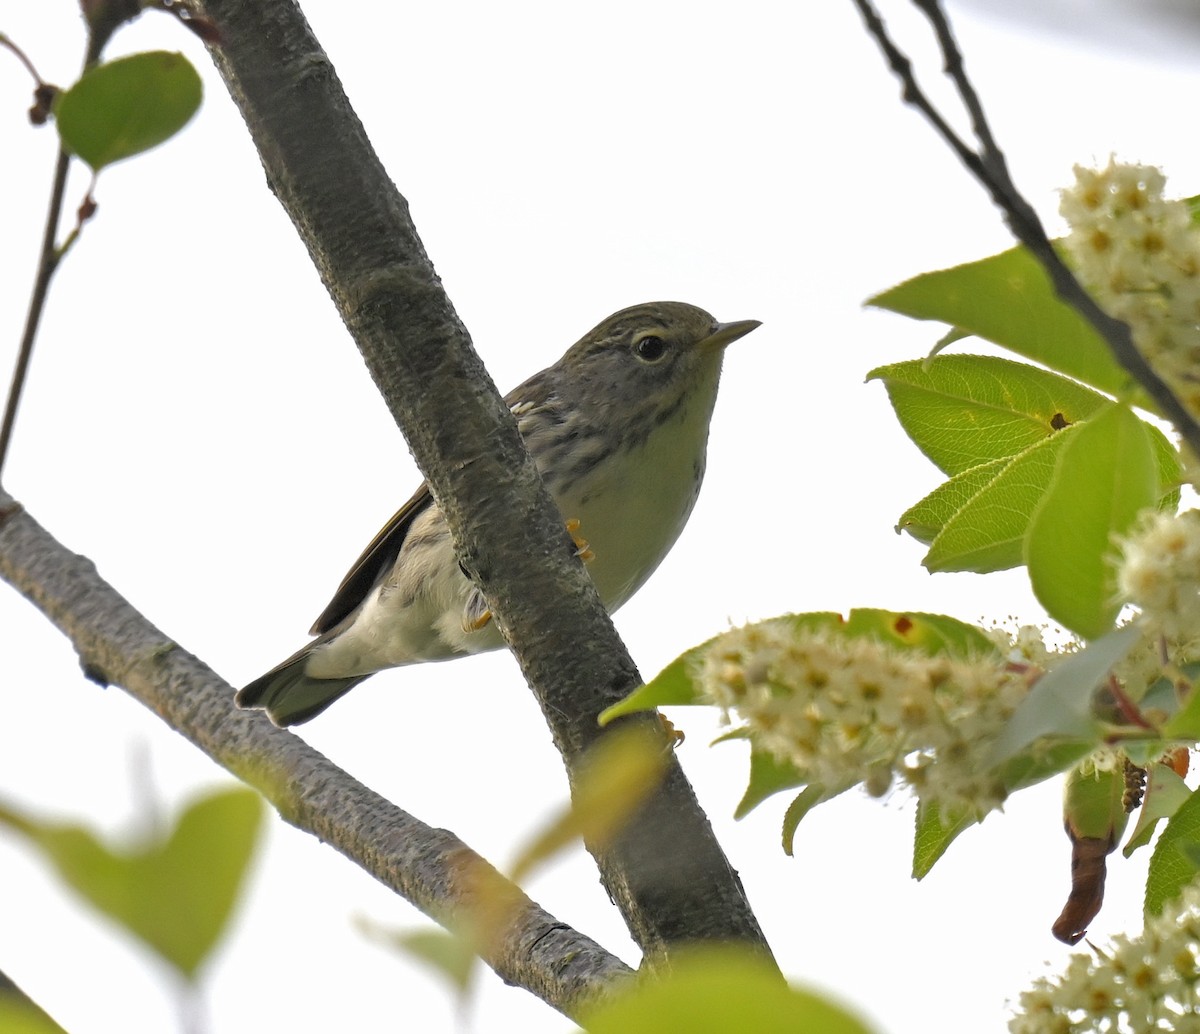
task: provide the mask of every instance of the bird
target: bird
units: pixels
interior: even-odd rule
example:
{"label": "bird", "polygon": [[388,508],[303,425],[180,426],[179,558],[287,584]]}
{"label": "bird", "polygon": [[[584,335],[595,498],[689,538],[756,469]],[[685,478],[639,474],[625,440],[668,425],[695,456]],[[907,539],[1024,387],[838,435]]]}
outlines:
{"label": "bird", "polygon": [[[552,365],[523,382],[505,397],[525,444],[576,543],[605,607],[613,613],[642,586],[673,546],[693,511],[705,471],[707,444],[725,347],[761,325],[756,319],[720,324],[705,310],[682,302],[660,301],[625,308],[597,324]],[[235,694],[238,708],[263,709],[275,724],[286,728],[312,719],[363,680],[379,670],[489,651],[504,645],[484,597],[460,565],[446,520],[424,482],[365,548],[310,631],[316,638]]]}

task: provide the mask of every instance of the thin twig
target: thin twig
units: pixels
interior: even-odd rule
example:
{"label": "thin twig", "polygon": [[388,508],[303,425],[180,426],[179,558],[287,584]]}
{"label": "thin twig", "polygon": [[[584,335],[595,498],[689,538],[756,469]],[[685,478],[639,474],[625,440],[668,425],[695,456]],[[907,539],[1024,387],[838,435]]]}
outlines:
{"label": "thin twig", "polygon": [[[60,143],[53,174],[51,193],[36,275],[0,428],[0,480],[10,444],[17,414],[50,284],[61,260],[78,238],[82,217],[62,247],[56,246],[70,156],[65,147]],[[120,18],[113,16],[90,26],[83,64],[85,71],[98,62],[105,46],[117,28],[136,14],[131,8]],[[39,87],[46,86],[28,59],[7,37],[0,35],[0,40],[18,55],[38,80]]]}
{"label": "thin twig", "polygon": [[60,147],[57,155],[49,206],[43,237],[37,273],[27,312],[25,324],[0,427],[0,476],[7,455],[18,409],[50,283],[61,257],[56,243],[70,157],[65,149]]}
{"label": "thin twig", "polygon": [[46,85],[30,58],[9,36],[4,33],[0,32],[0,46],[4,47],[14,54],[35,81],[36,87],[41,87]]}
{"label": "thin twig", "polygon": [[903,100],[921,113],[986,190],[1003,213],[1011,231],[1045,269],[1059,298],[1076,309],[1105,341],[1116,361],[1146,392],[1196,455],[1200,455],[1200,425],[1134,344],[1129,326],[1106,313],[1082,286],[1055,249],[1035,211],[1013,183],[1004,154],[996,143],[978,96],[965,71],[965,65],[948,22],[937,0],[911,0],[930,22],[942,53],[945,71],[953,83],[969,116],[979,149],[968,146],[933,105],[916,80],[909,58],[895,45],[871,0],[854,0],[870,36],[876,41],[888,64],[901,83]]}

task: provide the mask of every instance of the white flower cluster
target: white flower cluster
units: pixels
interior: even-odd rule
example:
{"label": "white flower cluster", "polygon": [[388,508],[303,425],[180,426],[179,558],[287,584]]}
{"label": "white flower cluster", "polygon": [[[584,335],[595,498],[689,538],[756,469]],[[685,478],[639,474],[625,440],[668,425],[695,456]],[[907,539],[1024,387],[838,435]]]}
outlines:
{"label": "white flower cluster", "polygon": [[1150,512],[1121,544],[1122,558],[1118,571],[1117,584],[1122,600],[1141,609],[1141,619],[1149,630],[1165,638],[1169,646],[1177,650],[1194,649],[1200,637],[1200,511],[1189,510],[1178,514]]}
{"label": "white flower cluster", "polygon": [[981,814],[1002,804],[1004,791],[982,763],[990,744],[1027,691],[1028,683],[1017,668],[995,657],[965,660],[896,649],[869,638],[843,636],[830,631],[799,630],[783,619],[729,631],[707,651],[698,676],[707,696],[727,713],[736,712],[756,745],[797,767],[813,783],[833,792],[863,782],[869,793],[882,796],[898,778],[923,798],[949,808],[970,808]]}
{"label": "white flower cluster", "polygon": [[1200,412],[1200,235],[1192,224],[1187,203],[1162,198],[1166,178],[1157,167],[1116,163],[1112,159],[1104,170],[1075,167],[1076,184],[1062,192],[1060,211],[1071,228],[1066,243],[1080,278],[1109,314],[1129,324],[1136,345],[1178,396],[1193,412]]}
{"label": "white flower cluster", "polygon": [[1159,915],[1148,919],[1140,937],[1117,936],[1107,951],[1072,955],[1065,973],[1058,979],[1040,978],[1031,989],[1020,995],[1019,1012],[1009,1022],[1010,1034],[1165,1034],[1194,1034],[1200,1030],[1200,883],[1193,883]]}

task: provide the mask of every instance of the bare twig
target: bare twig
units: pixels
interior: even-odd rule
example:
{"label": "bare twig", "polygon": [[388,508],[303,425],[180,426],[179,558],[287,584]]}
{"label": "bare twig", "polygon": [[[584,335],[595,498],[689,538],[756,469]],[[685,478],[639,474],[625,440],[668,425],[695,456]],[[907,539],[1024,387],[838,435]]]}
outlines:
{"label": "bare twig", "polygon": [[541,909],[452,833],[428,826],[371,791],[292,734],[271,725],[262,714],[239,711],[233,707],[233,688],[154,626],[98,574],[93,564],[63,547],[0,488],[0,574],[71,639],[90,678],[119,685],[222,766],[262,792],[286,820],[339,850],[370,874],[450,930],[467,931],[479,905],[481,888],[504,887],[505,900],[515,903],[510,921],[480,948],[482,957],[505,981],[525,988],[574,1019],[581,1005],[610,990],[630,972],[624,964],[593,941]]}
{"label": "bare twig", "polygon": [[964,62],[950,26],[937,0],[911,0],[929,21],[941,49],[945,73],[949,76],[969,117],[978,146],[974,148],[963,140],[927,97],[917,81],[909,58],[896,46],[871,0],[852,0],[901,85],[903,99],[919,111],[988,192],[1013,233],[1043,266],[1061,300],[1075,308],[1105,341],[1117,362],[1146,392],[1196,455],[1200,455],[1200,425],[1135,346],[1128,325],[1108,315],[1082,286],[1055,249],[1034,209],[1014,185],[1003,153],[997,145],[974,87],[966,74]]}
{"label": "bare twig", "polygon": [[[82,216],[66,242],[61,247],[56,244],[70,157],[64,146],[60,144],[52,177],[51,196],[44,229],[37,270],[3,416],[0,420],[0,483],[4,463],[8,453],[17,414],[50,284],[61,260],[78,237]],[[83,65],[85,70],[96,63],[112,34],[123,21],[110,18],[97,25],[91,25]],[[3,41],[24,59],[33,74],[37,74],[22,53],[3,36]],[[39,87],[46,85],[39,79]]]}

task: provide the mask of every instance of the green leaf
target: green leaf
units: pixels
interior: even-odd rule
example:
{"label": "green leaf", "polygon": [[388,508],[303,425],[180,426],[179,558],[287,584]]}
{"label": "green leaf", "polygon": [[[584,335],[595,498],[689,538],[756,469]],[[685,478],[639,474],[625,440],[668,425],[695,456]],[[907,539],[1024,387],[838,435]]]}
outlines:
{"label": "green leaf", "polygon": [[1011,460],[1004,458],[984,463],[955,475],[943,483],[901,515],[896,530],[909,533],[920,542],[929,545],[951,519],[982,489],[992,482]]}
{"label": "green leaf", "polygon": [[53,864],[65,882],[92,905],[130,931],[191,980],[220,937],[233,911],[258,837],[263,811],[261,800],[253,791],[237,788],[215,792],[192,803],[163,837],[141,844],[110,848],[85,827],[43,822],[7,807],[0,807],[0,822],[29,839]]}
{"label": "green leaf", "polygon": [[752,746],[750,757],[750,773],[748,786],[734,813],[735,820],[743,818],[764,801],[782,791],[805,785],[808,780],[807,775],[788,762],[780,759],[770,752]]}
{"label": "green leaf", "polygon": [[1097,638],[1111,629],[1119,610],[1112,559],[1115,538],[1128,530],[1142,510],[1155,505],[1159,497],[1158,460],[1144,423],[1125,405],[1112,404],[1077,428],[1059,455],[1054,478],[1031,522],[1025,544],[1025,556],[1034,593],[1051,616],[1084,638]]}
{"label": "green leaf", "polygon": [[90,68],[72,87],[59,96],[55,106],[56,122],[64,145],[97,171],[108,165],[156,146],[177,133],[193,116],[201,103],[202,87],[199,75],[182,54],[159,51],[136,54]]}
{"label": "green leaf", "polygon": [[1168,766],[1157,763],[1149,766],[1146,790],[1142,804],[1137,813],[1138,819],[1123,850],[1123,856],[1128,857],[1139,848],[1148,845],[1153,836],[1156,825],[1162,819],[1172,817],[1191,796],[1191,791],[1181,777]]}
{"label": "green leaf", "polygon": [[[702,662],[707,651],[720,640],[718,636],[688,650],[673,661],[648,683],[635,690],[622,700],[601,712],[597,721],[602,726],[623,715],[668,706],[705,705],[710,703],[692,676]],[[777,618],[769,620],[787,623],[797,628],[839,627],[843,621],[838,613],[814,612]]]}
{"label": "green leaf", "polygon": [[[1168,739],[1195,742],[1200,741],[1200,686],[1196,685],[1197,673],[1192,664],[1183,669],[1193,681],[1186,693],[1181,709],[1169,719],[1162,728],[1162,735]],[[1174,686],[1168,683],[1170,690],[1174,694]]]}
{"label": "green leaf", "polygon": [[817,805],[832,799],[851,788],[856,783],[849,783],[830,790],[819,784],[814,783],[806,787],[791,803],[785,813],[782,832],[782,844],[784,852],[790,857],[794,854],[794,837],[800,822]]}
{"label": "green leaf", "polygon": [[[1094,737],[1087,740],[1067,740],[1039,743],[1029,746],[999,766],[996,773],[997,782],[1010,794],[1066,771],[1095,750],[1100,741]],[[936,801],[922,801],[918,810],[913,849],[913,877],[919,880],[925,876],[957,837],[985,817],[967,809],[944,815]]]}
{"label": "green leaf", "polygon": [[842,633],[848,637],[868,637],[901,649],[913,649],[930,656],[946,654],[958,657],[974,657],[982,655],[995,655],[997,651],[995,644],[979,627],[946,615],[922,612],[898,612],[875,608],[856,608],[850,611],[842,627]]}
{"label": "green leaf", "polygon": [[868,1034],[869,1027],[839,1006],[811,992],[788,986],[768,962],[744,949],[726,946],[684,949],[673,954],[670,975],[657,979],[631,981],[626,989],[608,997],[585,1013],[583,1022],[589,1034],[669,1034],[676,1031],[691,1034],[727,1034],[734,1031],[749,1034],[795,1034],[798,1030],[826,1034]]}
{"label": "green leaf", "polygon": [[978,822],[979,818],[974,812],[963,810],[943,816],[940,806],[936,801],[922,801],[919,806],[917,812],[912,865],[912,877],[917,880],[923,879],[957,836]]}
{"label": "green leaf", "polygon": [[1063,808],[1064,826],[1072,842],[1083,839],[1103,841],[1112,849],[1119,841],[1129,821],[1123,802],[1125,781],[1123,772],[1112,769],[1099,769],[1089,760],[1071,770],[1065,782]]}
{"label": "green leaf", "polygon": [[1005,463],[991,480],[953,514],[934,540],[922,563],[931,572],[968,571],[986,573],[1018,566],[1023,563],[1024,540],[1032,517],[1054,476],[1058,456],[1078,425],[1073,425],[1048,438],[1042,439]]}
{"label": "green leaf", "polygon": [[991,461],[1013,457],[1067,426],[1084,420],[1109,401],[1102,395],[1057,374],[1002,358],[945,354],[928,361],[908,361],[878,368],[868,373],[868,380],[882,379],[902,427],[919,449],[945,473],[952,476]]}
{"label": "green leaf", "polygon": [[1019,755],[1041,738],[1048,737],[1063,741],[1099,741],[1105,731],[1093,714],[1093,697],[1096,689],[1109,673],[1141,640],[1142,632],[1136,625],[1128,625],[1096,640],[1040,677],[1020,704],[993,745],[987,763],[990,768],[997,768]]}
{"label": "green leaf", "polygon": [[[1103,340],[1075,309],[1059,300],[1039,262],[1022,245],[997,255],[946,270],[923,274],[869,299],[867,303],[918,319],[936,320],[991,341],[1106,392],[1119,396],[1130,388],[1131,377],[1117,364]],[[1146,409],[1146,400],[1139,396],[1136,403]]]}
{"label": "green leaf", "polygon": [[1195,856],[1195,850],[1200,841],[1200,793],[1193,792],[1167,823],[1160,836],[1151,857],[1148,874],[1144,906],[1145,915],[1151,916],[1160,914],[1167,903],[1177,897],[1181,890],[1195,878],[1200,869]]}

